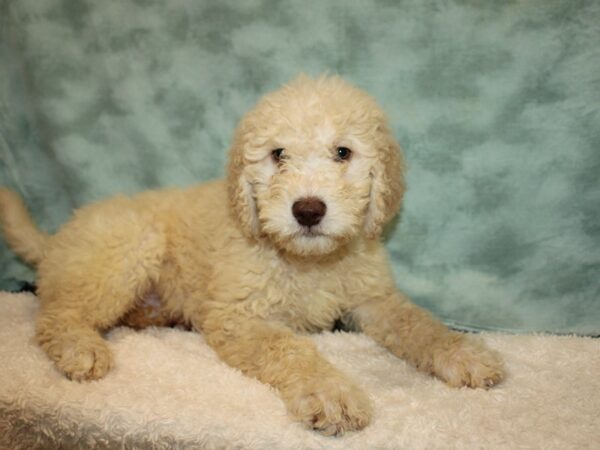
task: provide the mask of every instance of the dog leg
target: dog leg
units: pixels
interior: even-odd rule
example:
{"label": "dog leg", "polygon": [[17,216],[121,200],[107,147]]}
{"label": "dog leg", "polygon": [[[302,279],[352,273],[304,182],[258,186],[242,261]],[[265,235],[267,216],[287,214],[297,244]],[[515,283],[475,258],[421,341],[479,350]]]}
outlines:
{"label": "dog leg", "polygon": [[246,319],[220,316],[212,316],[202,322],[201,331],[220,357],[230,365],[253,377],[278,389],[290,413],[309,428],[315,429],[327,435],[339,435],[347,431],[362,429],[368,424],[371,416],[371,408],[369,400],[363,391],[319,354],[313,342],[308,338],[296,335],[289,329],[281,325],[251,318]]}
{"label": "dog leg", "polygon": [[70,379],[77,381],[92,380],[101,378],[109,371],[113,364],[112,353],[95,326],[85,324],[85,320],[71,313],[67,314],[55,314],[49,311],[43,311],[38,318],[36,332],[37,342],[55,363],[56,367]]}
{"label": "dog leg", "polygon": [[[39,267],[39,294],[41,305],[36,324],[36,337],[39,344],[67,377],[78,381],[98,379],[104,376],[112,366],[112,354],[100,332],[113,326],[135,305],[136,300],[150,289],[158,278],[165,250],[165,235],[153,225],[131,213],[122,213],[95,217],[90,216],[90,220],[53,237],[52,245]],[[74,231],[85,230],[85,236],[77,236]]]}
{"label": "dog leg", "polygon": [[426,311],[415,305],[399,293],[387,298],[372,300],[364,303],[353,311],[353,319],[359,329],[396,355],[407,360],[421,370],[432,374],[454,387],[467,386],[475,388],[489,388],[500,382],[504,376],[502,362],[496,353],[487,349],[480,340],[472,336],[450,330]]}

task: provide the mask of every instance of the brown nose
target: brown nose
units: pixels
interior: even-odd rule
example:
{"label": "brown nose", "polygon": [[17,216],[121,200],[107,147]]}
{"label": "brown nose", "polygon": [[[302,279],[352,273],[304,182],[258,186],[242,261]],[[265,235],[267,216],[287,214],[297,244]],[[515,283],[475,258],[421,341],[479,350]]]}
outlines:
{"label": "brown nose", "polygon": [[326,206],[324,202],[317,198],[313,197],[307,197],[294,202],[292,208],[292,212],[298,223],[301,225],[309,227],[318,224],[326,213]]}

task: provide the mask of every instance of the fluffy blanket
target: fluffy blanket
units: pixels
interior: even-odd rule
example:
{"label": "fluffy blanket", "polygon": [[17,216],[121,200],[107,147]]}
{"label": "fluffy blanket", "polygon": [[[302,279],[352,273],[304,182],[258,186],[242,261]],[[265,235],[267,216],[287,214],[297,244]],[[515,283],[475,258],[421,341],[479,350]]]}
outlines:
{"label": "fluffy blanket", "polygon": [[600,339],[531,335],[526,336],[482,335],[488,344],[504,355],[508,371],[507,381],[491,391],[448,388],[440,382],[417,372],[404,362],[395,358],[362,335],[335,332],[313,336],[323,354],[358,381],[372,397],[375,411],[373,422],[365,430],[338,438],[327,438],[305,429],[288,418],[283,404],[272,389],[230,368],[220,361],[199,334],[178,329],[154,328],[138,332],[125,328],[114,329],[107,336],[116,355],[116,368],[102,381],[80,384],[65,379],[32,340],[37,301],[31,294],[0,294],[0,447],[13,449],[60,448],[145,448],[349,449],[518,448],[572,449],[597,448],[600,444]]}

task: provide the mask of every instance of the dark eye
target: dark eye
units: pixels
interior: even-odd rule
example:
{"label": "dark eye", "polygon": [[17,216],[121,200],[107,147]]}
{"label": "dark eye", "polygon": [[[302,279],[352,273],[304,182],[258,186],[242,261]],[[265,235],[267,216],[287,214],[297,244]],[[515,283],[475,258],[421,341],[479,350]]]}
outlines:
{"label": "dark eye", "polygon": [[349,148],[345,147],[338,147],[336,150],[336,158],[334,158],[338,161],[344,161],[349,160],[352,154],[352,152]]}
{"label": "dark eye", "polygon": [[271,154],[273,161],[277,163],[280,163],[285,157],[284,149],[283,148],[279,148],[272,151]]}

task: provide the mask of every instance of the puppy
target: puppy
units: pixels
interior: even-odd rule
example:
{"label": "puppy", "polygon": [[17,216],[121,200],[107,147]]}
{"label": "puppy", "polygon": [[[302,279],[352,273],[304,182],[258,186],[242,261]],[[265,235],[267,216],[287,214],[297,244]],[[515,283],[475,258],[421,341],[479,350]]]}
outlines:
{"label": "puppy", "polygon": [[293,418],[325,434],[335,435],[367,426],[372,414],[368,396],[347,376],[322,357],[306,334],[330,329],[337,319],[364,333],[423,372],[432,374],[454,387],[490,388],[504,377],[500,358],[471,336],[453,332],[397,291],[380,236],[384,225],[398,212],[405,187],[403,158],[384,114],[372,98],[335,76],[312,79],[303,76],[262,99],[242,120],[234,134],[226,180],[217,180],[189,188],[145,192],[131,198],[122,195],[81,208],[54,236],[46,235],[34,226],[18,196],[4,188],[0,192],[0,214],[8,244],[26,261],[37,267],[40,307],[36,325],[36,340],[64,375],[78,381],[102,378],[115,362],[101,332],[120,323],[136,327],[183,322],[204,335],[205,340],[227,364],[276,388]]}

